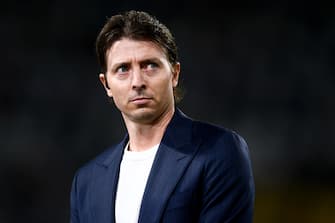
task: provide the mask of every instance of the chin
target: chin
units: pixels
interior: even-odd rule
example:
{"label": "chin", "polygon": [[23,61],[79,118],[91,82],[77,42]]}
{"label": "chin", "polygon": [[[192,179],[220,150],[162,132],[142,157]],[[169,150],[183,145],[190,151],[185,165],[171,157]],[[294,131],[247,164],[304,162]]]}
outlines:
{"label": "chin", "polygon": [[154,121],[157,117],[158,116],[158,112],[152,109],[146,108],[140,108],[135,111],[131,112],[128,116],[132,121],[145,124],[146,123],[150,123]]}

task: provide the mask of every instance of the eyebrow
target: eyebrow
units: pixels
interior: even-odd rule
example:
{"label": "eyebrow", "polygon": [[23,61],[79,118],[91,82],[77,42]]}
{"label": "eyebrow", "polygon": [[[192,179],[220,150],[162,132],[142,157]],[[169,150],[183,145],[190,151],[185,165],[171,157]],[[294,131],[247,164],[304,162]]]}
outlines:
{"label": "eyebrow", "polygon": [[112,65],[111,70],[112,71],[114,72],[118,67],[123,66],[129,66],[130,62],[120,62],[118,63],[114,63],[116,64]]}
{"label": "eyebrow", "polygon": [[[140,64],[151,62],[154,62],[160,64],[162,64],[162,61],[156,57],[149,57],[139,61],[139,65]],[[129,61],[125,61],[123,62],[119,62],[112,65],[111,70],[113,71],[117,68],[124,65],[128,66],[132,63]]]}
{"label": "eyebrow", "polygon": [[144,63],[153,62],[161,64],[162,63],[160,59],[156,58],[146,58],[148,59],[144,59],[139,62],[140,64]]}

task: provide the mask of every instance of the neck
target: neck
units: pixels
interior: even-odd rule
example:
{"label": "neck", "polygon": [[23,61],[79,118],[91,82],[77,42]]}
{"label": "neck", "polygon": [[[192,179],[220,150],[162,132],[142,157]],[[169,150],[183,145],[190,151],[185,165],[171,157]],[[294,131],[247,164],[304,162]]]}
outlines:
{"label": "neck", "polygon": [[129,137],[129,149],[132,151],[143,151],[148,149],[160,143],[161,141],[167,126],[172,118],[174,113],[174,108],[164,113],[152,123],[149,124],[137,123],[125,120],[125,123],[128,131]]}

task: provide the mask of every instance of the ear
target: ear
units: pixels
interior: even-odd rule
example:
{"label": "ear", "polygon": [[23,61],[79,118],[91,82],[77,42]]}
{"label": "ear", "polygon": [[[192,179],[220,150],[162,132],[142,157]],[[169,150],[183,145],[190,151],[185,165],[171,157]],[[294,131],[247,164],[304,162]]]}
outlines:
{"label": "ear", "polygon": [[180,63],[178,62],[173,65],[172,74],[173,74],[172,81],[173,87],[176,87],[178,84],[180,69]]}
{"label": "ear", "polygon": [[105,74],[101,73],[100,72],[99,77],[100,81],[105,89],[106,90],[106,94],[110,97],[112,97],[112,93],[110,88],[109,87],[107,82],[107,78]]}

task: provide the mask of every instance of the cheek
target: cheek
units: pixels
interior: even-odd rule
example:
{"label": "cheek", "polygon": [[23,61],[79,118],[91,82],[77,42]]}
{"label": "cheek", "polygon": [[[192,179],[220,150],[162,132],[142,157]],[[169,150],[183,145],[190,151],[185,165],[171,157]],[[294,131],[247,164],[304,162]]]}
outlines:
{"label": "cheek", "polygon": [[110,89],[111,92],[113,97],[114,103],[118,105],[124,101],[126,97],[127,94],[126,94],[125,90],[124,90],[119,86],[111,84]]}
{"label": "cheek", "polygon": [[157,85],[157,89],[160,93],[161,96],[167,98],[168,96],[169,98],[172,93],[173,95],[173,87],[171,79],[166,79],[162,81],[158,84]]}
{"label": "cheek", "polygon": [[126,106],[127,106],[125,102],[126,101],[125,97],[119,94],[115,94],[117,95],[114,95],[112,99],[115,105],[118,109],[118,110],[123,111]]}

